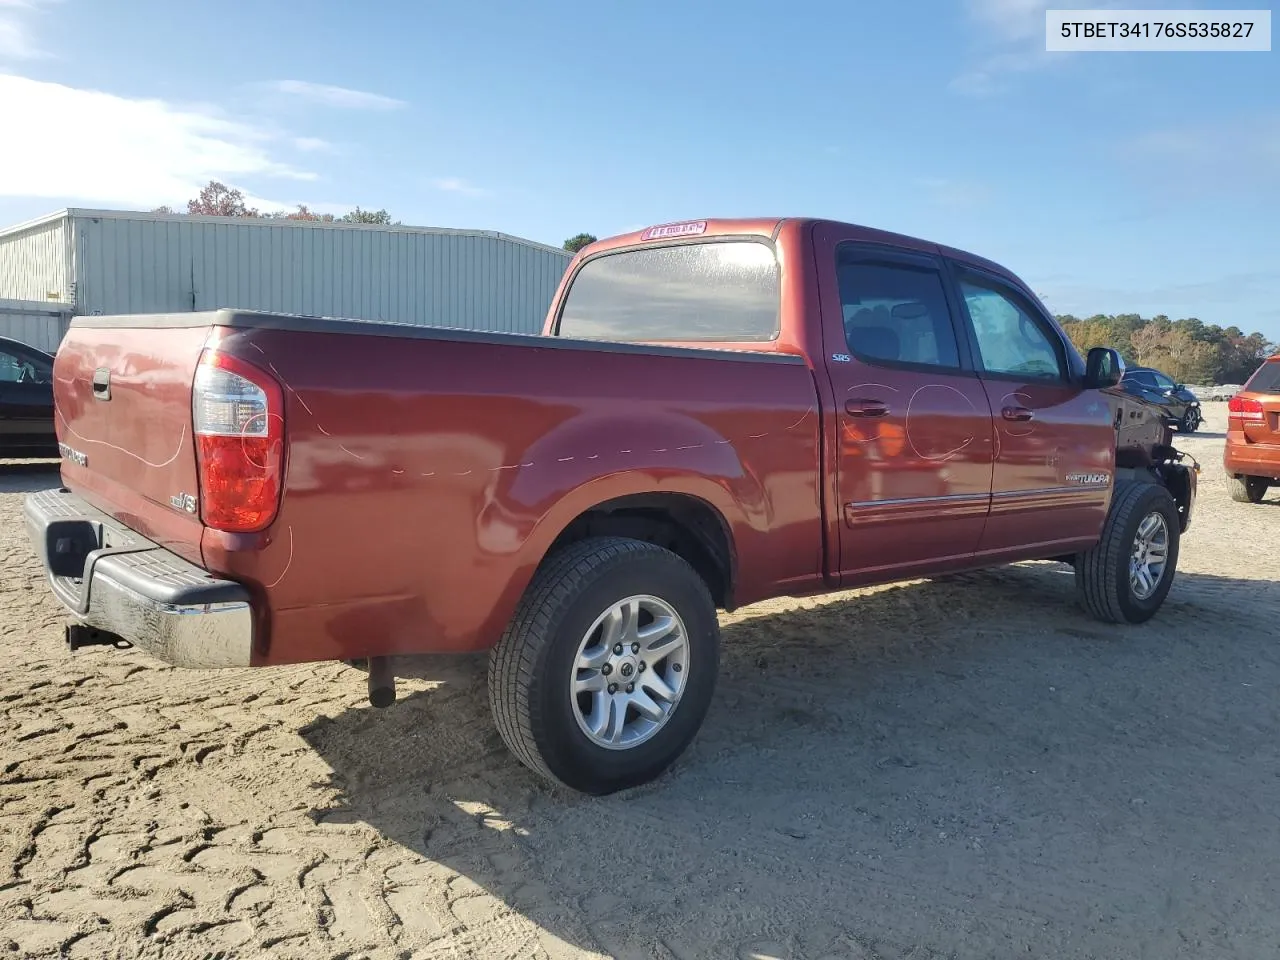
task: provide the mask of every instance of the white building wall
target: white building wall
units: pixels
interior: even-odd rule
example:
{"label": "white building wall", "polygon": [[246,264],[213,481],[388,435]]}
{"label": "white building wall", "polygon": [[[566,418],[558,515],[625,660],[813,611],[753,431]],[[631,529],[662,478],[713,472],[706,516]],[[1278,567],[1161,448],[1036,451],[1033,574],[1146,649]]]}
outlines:
{"label": "white building wall", "polygon": [[326,224],[72,210],[77,313],[161,312],[234,308],[537,334],[571,255],[563,250],[495,233],[424,228]]}
{"label": "white building wall", "polygon": [[0,299],[71,303],[73,295],[69,259],[69,243],[70,233],[66,216],[60,213],[0,233]]}

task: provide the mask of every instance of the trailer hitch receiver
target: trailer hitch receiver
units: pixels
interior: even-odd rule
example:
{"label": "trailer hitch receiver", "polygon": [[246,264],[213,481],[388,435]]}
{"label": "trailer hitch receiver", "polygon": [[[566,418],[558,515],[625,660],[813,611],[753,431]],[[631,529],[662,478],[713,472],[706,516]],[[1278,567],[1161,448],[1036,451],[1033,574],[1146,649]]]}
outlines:
{"label": "trailer hitch receiver", "polygon": [[77,650],[84,647],[105,645],[120,649],[128,649],[133,645],[120,636],[79,623],[66,625],[65,634],[66,643],[69,651],[73,653]]}

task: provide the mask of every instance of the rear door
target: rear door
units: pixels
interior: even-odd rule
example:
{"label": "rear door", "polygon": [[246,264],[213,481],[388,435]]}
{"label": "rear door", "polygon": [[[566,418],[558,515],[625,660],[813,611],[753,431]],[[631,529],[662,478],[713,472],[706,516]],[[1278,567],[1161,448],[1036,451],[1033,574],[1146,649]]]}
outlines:
{"label": "rear door", "polygon": [[968,363],[968,352],[956,325],[957,304],[948,294],[941,260],[934,254],[858,242],[833,223],[818,226],[815,238],[827,370],[836,401],[838,431],[837,484],[842,524],[840,567],[844,584],[883,580],[964,563],[977,549],[989,507],[993,450],[991,411],[982,387]]}
{"label": "rear door", "polygon": [[1083,389],[1078,371],[1072,370],[1069,348],[1057,325],[1026,293],[995,274],[953,261],[950,266],[963,307],[966,331],[979,374],[993,413],[995,440],[991,510],[978,550],[983,555],[1051,556],[1059,548],[1072,547],[1097,536],[1106,515],[1113,481],[1115,432],[1109,405],[1100,391]]}

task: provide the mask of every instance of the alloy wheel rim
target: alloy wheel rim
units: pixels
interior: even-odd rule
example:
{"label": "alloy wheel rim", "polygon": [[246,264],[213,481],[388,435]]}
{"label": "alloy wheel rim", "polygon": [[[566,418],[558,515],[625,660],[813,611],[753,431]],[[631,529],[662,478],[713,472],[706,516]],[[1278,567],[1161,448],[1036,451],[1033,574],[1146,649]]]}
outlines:
{"label": "alloy wheel rim", "polygon": [[1146,600],[1154,594],[1164,578],[1167,567],[1170,542],[1169,526],[1162,513],[1155,511],[1147,514],[1139,524],[1132,546],[1129,568],[1130,589],[1138,600]]}
{"label": "alloy wheel rim", "polygon": [[649,740],[668,724],[687,685],[690,653],[687,630],[681,617],[669,603],[650,595],[636,595],[613,604],[596,619],[579,644],[571,669],[570,700],[578,727],[593,744],[611,750],[631,749]]}

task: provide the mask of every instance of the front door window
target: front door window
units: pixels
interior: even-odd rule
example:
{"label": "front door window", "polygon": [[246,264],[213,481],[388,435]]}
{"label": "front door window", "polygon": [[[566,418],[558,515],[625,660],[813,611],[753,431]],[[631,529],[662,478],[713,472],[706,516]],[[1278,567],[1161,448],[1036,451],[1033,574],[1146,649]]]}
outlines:
{"label": "front door window", "polygon": [[984,372],[991,375],[1030,380],[1062,381],[1066,378],[1064,358],[1056,337],[1046,330],[1042,320],[1012,297],[997,289],[966,279],[960,285],[972,321],[979,354],[978,361]]}

